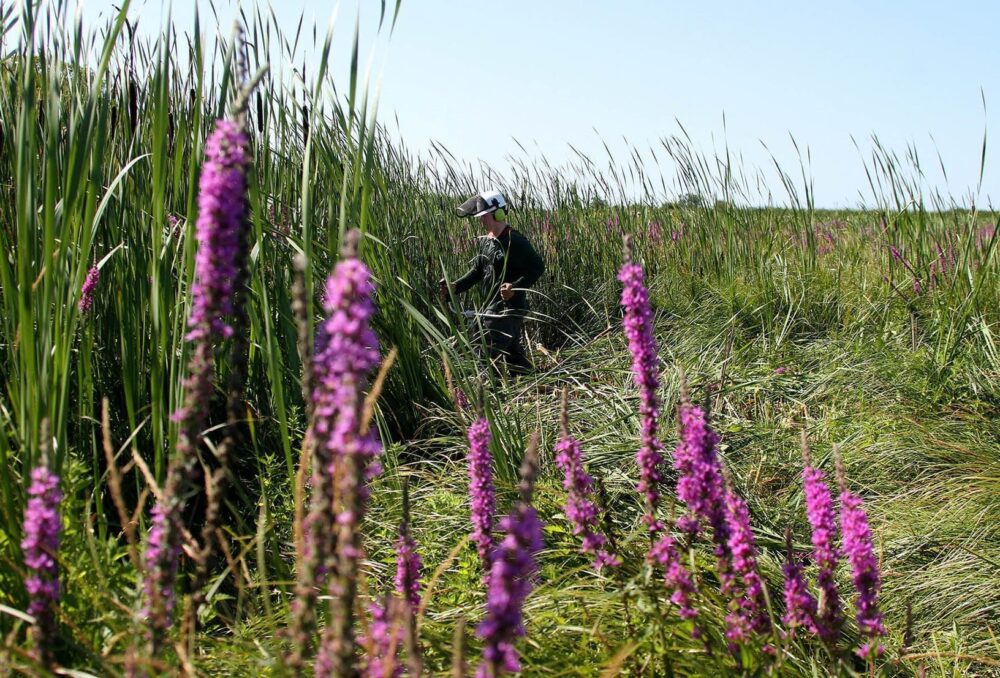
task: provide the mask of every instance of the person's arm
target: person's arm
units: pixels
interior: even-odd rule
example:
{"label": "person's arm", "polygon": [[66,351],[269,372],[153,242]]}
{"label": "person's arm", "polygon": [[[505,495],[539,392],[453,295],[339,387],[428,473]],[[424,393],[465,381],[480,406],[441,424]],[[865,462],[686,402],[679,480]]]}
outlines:
{"label": "person's arm", "polygon": [[545,262],[527,239],[523,237],[511,242],[513,246],[516,242],[518,252],[514,253],[521,267],[521,275],[511,283],[514,289],[526,289],[532,287],[543,274],[545,270]]}
{"label": "person's arm", "polygon": [[453,288],[456,294],[462,294],[484,278],[484,273],[481,254],[477,252],[476,256],[469,271],[453,283]]}

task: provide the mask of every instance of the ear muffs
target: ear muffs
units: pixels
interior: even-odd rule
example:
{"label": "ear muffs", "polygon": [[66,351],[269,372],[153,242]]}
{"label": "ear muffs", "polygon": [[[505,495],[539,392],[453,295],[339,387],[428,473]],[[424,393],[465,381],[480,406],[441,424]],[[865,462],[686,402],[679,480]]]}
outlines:
{"label": "ear muffs", "polygon": [[500,222],[505,221],[507,217],[506,210],[502,207],[495,209],[493,215],[495,220]]}

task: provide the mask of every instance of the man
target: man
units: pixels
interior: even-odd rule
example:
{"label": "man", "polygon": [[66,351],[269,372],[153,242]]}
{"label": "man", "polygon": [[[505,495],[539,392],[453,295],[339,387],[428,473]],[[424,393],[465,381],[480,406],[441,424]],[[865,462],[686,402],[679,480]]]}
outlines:
{"label": "man", "polygon": [[525,353],[523,334],[523,323],[528,311],[527,289],[533,286],[545,270],[544,262],[527,239],[506,222],[506,200],[499,191],[483,191],[463,202],[457,209],[459,217],[477,217],[487,234],[479,239],[477,253],[468,272],[449,287],[444,280],[440,281],[440,292],[442,299],[447,300],[449,293],[462,294],[481,281],[487,306],[482,318],[482,325],[493,365],[502,357],[512,374],[523,374],[531,370],[532,366]]}

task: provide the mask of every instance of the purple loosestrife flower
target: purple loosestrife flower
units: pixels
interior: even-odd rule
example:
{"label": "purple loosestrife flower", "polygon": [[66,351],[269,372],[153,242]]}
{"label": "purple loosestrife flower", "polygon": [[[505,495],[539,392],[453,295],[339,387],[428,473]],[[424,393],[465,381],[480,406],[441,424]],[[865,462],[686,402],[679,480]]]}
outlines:
{"label": "purple loosestrife flower", "polygon": [[495,490],[492,478],[490,445],[491,437],[490,426],[486,419],[480,418],[471,425],[468,431],[469,450],[468,461],[470,508],[473,528],[472,537],[476,544],[483,568],[489,571],[489,556],[493,546],[493,538],[492,534],[495,510]]}
{"label": "purple loosestrife flower", "polygon": [[688,513],[677,521],[678,527],[692,535],[699,534],[703,522],[711,527],[723,593],[728,595],[735,584],[735,578],[731,571],[731,555],[729,542],[730,530],[726,517],[724,484],[721,465],[717,452],[719,437],[709,426],[705,412],[702,408],[682,402],[679,412],[680,439],[674,453],[674,467],[679,473],[676,489],[678,498],[688,507]]}
{"label": "purple loosestrife flower", "polygon": [[215,347],[234,333],[223,317],[234,312],[234,296],[244,260],[245,173],[248,160],[247,141],[238,124],[229,120],[218,120],[205,145],[205,158],[199,185],[197,234],[198,246],[195,264],[195,280],[192,286],[192,306],[186,338],[193,346],[184,387],[184,404],[170,418],[179,424],[177,447],[168,467],[165,487],[152,515],[153,522],[145,553],[146,571],[142,616],[149,620],[150,655],[156,656],[162,636],[172,625],[173,587],[181,545],[181,510],[198,473],[198,445],[213,394]]}
{"label": "purple loosestrife flower", "polygon": [[408,529],[398,537],[396,544],[396,561],[397,567],[395,579],[396,592],[410,605],[414,613],[420,604],[420,578],[422,563],[420,556],[416,549],[416,545]]}
{"label": "purple loosestrife flower", "polygon": [[727,636],[733,643],[745,640],[743,629],[759,632],[766,632],[770,627],[765,598],[765,585],[757,569],[757,550],[750,522],[749,511],[745,501],[730,487],[725,496],[726,514],[729,531],[728,545],[732,556],[732,567],[734,574],[740,578],[742,590],[734,602],[738,605],[727,619],[733,632],[733,638],[727,630]]}
{"label": "purple loosestrife flower", "polygon": [[[649,551],[648,558],[663,568],[667,587],[672,590],[671,602],[679,608],[679,615],[684,619],[694,619],[699,614],[692,604],[692,600],[695,590],[690,574],[683,564],[682,558],[675,541],[671,535],[665,532],[657,541]],[[693,638],[701,634],[699,629],[696,625],[692,631]]]}
{"label": "purple loosestrife flower", "polygon": [[653,331],[653,316],[642,268],[630,261],[629,243],[626,239],[626,259],[617,277],[624,284],[620,303],[624,308],[623,324],[632,357],[633,376],[640,393],[641,442],[637,455],[640,477],[637,489],[645,497],[644,521],[651,532],[659,532],[664,526],[656,519],[655,514],[659,499],[659,484],[662,479],[660,467],[663,460],[661,453],[662,444],[658,438],[658,420],[660,413],[660,404],[657,392],[659,387],[657,347]]}
{"label": "purple loosestrife flower", "polygon": [[218,119],[214,132],[207,139],[205,148],[206,158],[200,178],[198,203],[199,213],[196,225],[196,234],[199,245],[195,262],[195,279],[192,289],[192,310],[189,322],[188,339],[193,340],[213,334],[228,338],[233,331],[223,318],[233,312],[233,290],[236,279],[245,202],[245,171],[248,158],[246,150],[247,138],[236,122]]}
{"label": "purple loosestrife flower", "polygon": [[605,535],[596,530],[598,523],[598,511],[596,506],[589,498],[593,491],[593,478],[584,471],[580,442],[564,432],[555,448],[557,453],[556,462],[565,475],[563,485],[569,493],[565,507],[566,516],[573,525],[573,535],[582,535],[582,551],[594,557],[593,567],[600,571],[605,565],[617,567],[621,563],[615,556],[606,550],[607,539]]}
{"label": "purple loosestrife flower", "polygon": [[780,569],[785,576],[785,614],[780,620],[788,630],[786,637],[794,638],[796,629],[803,628],[812,633],[816,633],[816,600],[810,592],[802,572],[802,566],[795,558],[795,552],[792,547],[792,531],[789,527],[785,532],[785,543],[788,554],[788,558]]}
{"label": "purple loosestrife flower", "polygon": [[56,610],[60,594],[58,555],[61,527],[59,510],[62,496],[59,486],[60,479],[43,463],[32,470],[23,524],[24,536],[21,545],[28,574],[25,585],[29,598],[28,613],[34,617],[32,632],[37,657],[46,667],[53,664],[52,648],[56,633]]}
{"label": "purple loosestrife flower", "polygon": [[[326,487],[313,487],[319,497],[333,493],[333,525],[321,520],[310,521],[312,545],[326,558],[328,586],[331,598],[331,626],[327,629],[316,665],[316,675],[348,675],[353,668],[355,641],[353,627],[358,568],[362,553],[360,526],[365,512],[368,490],[366,483],[381,470],[376,458],[381,452],[380,441],[364,417],[364,392],[369,375],[379,362],[378,340],[369,323],[376,309],[372,300],[374,285],[367,267],[356,258],[359,232],[350,231],[342,259],[327,280],[323,307],[328,317],[319,326],[313,363],[312,425],[317,463],[321,468],[314,481]],[[336,548],[329,545],[336,534]],[[319,511],[326,510],[320,500]]]}
{"label": "purple loosestrife flower", "polygon": [[181,556],[180,527],[176,517],[167,510],[159,500],[153,506],[145,556],[146,577],[143,581],[143,597],[144,603],[140,616],[148,620],[150,627],[150,637],[166,632],[172,625],[175,599],[174,581],[177,577],[177,564]]}
{"label": "purple loosestrife flower", "polygon": [[822,471],[812,467],[803,433],[803,450],[806,463],[803,472],[807,516],[812,529],[811,541],[813,548],[813,559],[818,567],[817,584],[820,593],[817,605],[816,625],[818,634],[825,642],[832,642],[837,638],[842,621],[841,606],[837,587],[834,576],[839,557],[838,551],[835,544],[837,535],[836,517],[833,506],[832,496]]}
{"label": "purple loosestrife flower", "polygon": [[[838,458],[838,478],[841,490],[840,495],[841,508],[840,519],[844,550],[851,567],[854,586],[858,594],[856,605],[856,619],[861,633],[872,640],[887,633],[883,623],[883,617],[878,608],[877,598],[881,585],[879,568],[873,552],[872,537],[866,512],[862,507],[862,499],[847,489],[841,465]],[[857,653],[864,659],[872,653],[879,657],[885,649],[881,646],[866,642]]]}
{"label": "purple loosestrife flower", "polygon": [[521,502],[511,514],[500,520],[500,528],[507,534],[493,552],[485,619],[478,627],[477,634],[484,642],[482,663],[477,673],[479,678],[493,678],[505,672],[520,672],[519,656],[513,642],[525,634],[522,616],[522,605],[532,588],[537,569],[534,555],[542,549],[542,525],[534,509]]}
{"label": "purple loosestrife flower", "polygon": [[82,286],[78,307],[81,313],[87,314],[93,306],[93,295],[99,282],[100,272],[98,267],[95,265],[89,269]]}
{"label": "purple loosestrife flower", "polygon": [[368,627],[368,636],[361,641],[368,649],[366,670],[362,674],[367,678],[390,678],[403,675],[403,666],[399,659],[399,652],[402,644],[401,629],[398,618],[398,601],[387,596],[382,603],[374,602],[369,606],[371,621]]}

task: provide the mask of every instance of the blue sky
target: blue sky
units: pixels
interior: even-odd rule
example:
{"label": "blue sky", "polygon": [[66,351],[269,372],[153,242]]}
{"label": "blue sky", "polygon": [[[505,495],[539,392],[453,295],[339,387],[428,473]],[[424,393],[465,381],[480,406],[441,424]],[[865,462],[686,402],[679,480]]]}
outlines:
{"label": "blue sky", "polygon": [[[601,137],[620,153],[622,137],[641,149],[657,145],[659,139],[688,130],[696,149],[711,156],[727,147],[749,167],[762,167],[778,201],[783,195],[764,143],[788,172],[797,175],[799,162],[790,135],[808,152],[817,205],[850,207],[871,199],[861,159],[875,133],[884,145],[903,154],[908,144],[917,146],[930,186],[963,202],[976,191],[984,129],[995,137],[1000,106],[1000,55],[993,32],[1000,23],[1000,2],[958,0],[947,3],[918,0],[842,1],[829,3],[647,0],[600,2],[585,0],[484,1],[404,0],[395,33],[375,36],[379,0],[341,3],[335,35],[337,67],[344,69],[356,15],[361,11],[362,49],[381,78],[380,117],[416,151],[436,140],[461,159],[503,169],[510,153],[522,158],[514,139],[557,164],[572,157],[569,143],[593,156],[602,156]],[[280,22],[292,32],[301,13],[324,29],[335,6],[327,3],[283,0],[274,6]],[[987,168],[978,204],[985,207],[997,177],[998,143],[988,135]],[[152,31],[162,19],[160,2],[136,2],[130,14]],[[180,26],[190,27],[195,0],[174,3],[173,13]],[[224,30],[228,32],[237,4],[220,0],[215,4]],[[87,21],[111,6],[109,0],[84,0]],[[947,182],[939,169],[938,152],[947,171]],[[204,16],[211,17],[207,2],[199,2]]]}

